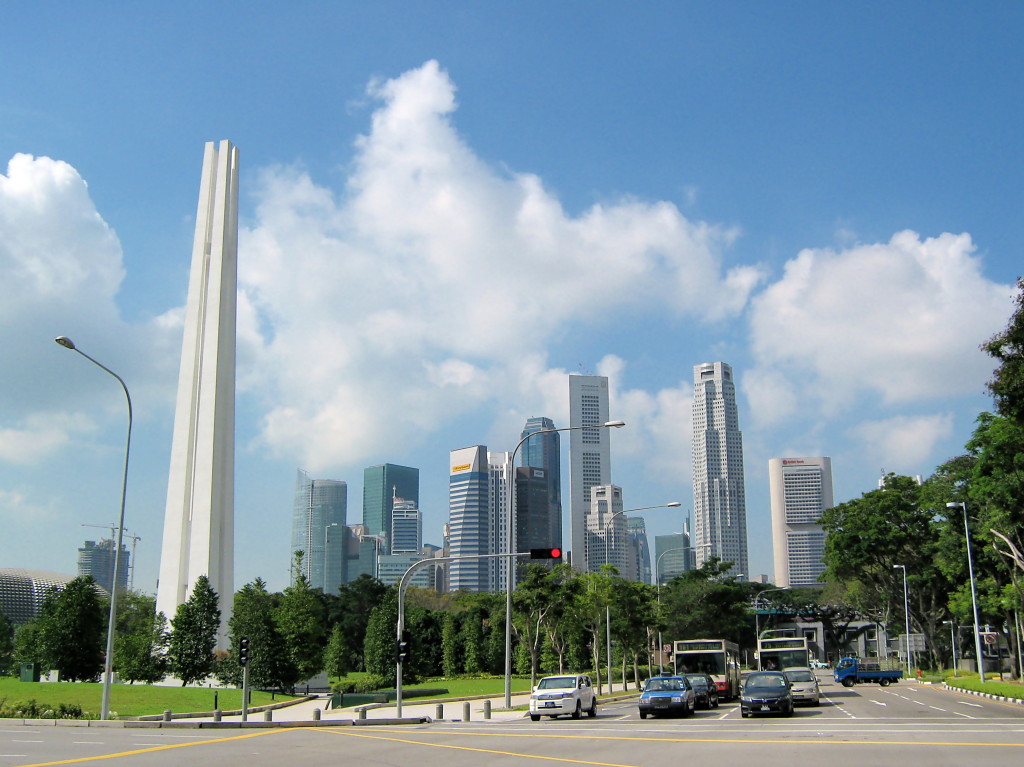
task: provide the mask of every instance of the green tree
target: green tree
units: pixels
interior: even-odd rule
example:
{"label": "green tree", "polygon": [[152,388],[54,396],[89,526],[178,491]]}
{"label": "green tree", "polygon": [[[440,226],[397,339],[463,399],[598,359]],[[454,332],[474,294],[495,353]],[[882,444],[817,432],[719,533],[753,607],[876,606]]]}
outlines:
{"label": "green tree", "polygon": [[14,662],[19,663],[34,663],[37,671],[42,671],[44,663],[39,640],[39,628],[38,619],[20,625],[15,628],[13,641],[14,645]]}
{"label": "green tree", "polygon": [[292,585],[285,589],[274,615],[278,630],[284,642],[284,649],[291,664],[296,670],[299,680],[308,679],[321,671],[323,667],[323,651],[326,641],[326,625],[324,605],[301,570],[301,552],[296,552]]}
{"label": "green tree", "polygon": [[743,643],[748,621],[748,594],[745,586],[728,574],[733,563],[711,558],[698,569],[680,574],[662,587],[661,598],[666,644],[682,639],[718,638]]}
{"label": "green tree", "polygon": [[442,675],[447,678],[453,678],[461,672],[461,667],[459,662],[461,651],[459,640],[459,631],[460,625],[457,615],[451,612],[445,612],[442,624]]}
{"label": "green tree", "polygon": [[553,569],[537,564],[529,564],[521,571],[521,578],[513,594],[513,630],[517,636],[529,660],[529,667],[531,678],[531,688],[536,685],[542,642],[545,634],[544,627],[545,618],[555,604],[559,583]]}
{"label": "green tree", "polygon": [[380,604],[372,609],[367,625],[363,652],[367,672],[385,678],[393,684],[395,680],[395,662],[394,658],[397,620],[397,590],[388,590]]}
{"label": "green tree", "polygon": [[599,692],[602,688],[601,665],[601,648],[603,643],[606,609],[610,603],[613,584],[614,567],[607,565],[602,568],[602,572],[585,573],[578,576],[581,585],[572,604],[572,617],[583,631],[588,641],[595,675],[596,686]]}
{"label": "green tree", "polygon": [[327,624],[332,627],[338,625],[341,629],[348,658],[345,665],[352,671],[361,671],[366,670],[364,655],[365,640],[370,614],[374,607],[382,602],[386,594],[392,589],[369,575],[363,574],[354,581],[341,586],[337,595],[327,595],[323,597],[327,612]]}
{"label": "green tree", "polygon": [[206,575],[198,577],[189,598],[179,606],[171,623],[172,629],[168,647],[169,667],[171,672],[182,680],[182,686],[204,679],[214,671],[216,663],[214,652],[220,623],[220,613],[217,596]]}
{"label": "green tree", "polygon": [[611,613],[611,631],[621,655],[624,686],[626,665],[631,663],[635,687],[640,690],[639,661],[641,654],[649,661],[648,650],[651,638],[651,632],[657,621],[657,608],[655,588],[647,584],[619,579],[612,590]]}
{"label": "green tree", "polygon": [[138,592],[126,591],[119,594],[115,640],[114,669],[122,680],[132,683],[137,681],[152,684],[164,678],[167,669],[166,654],[167,639],[166,619],[163,613],[156,613],[155,598]]}
{"label": "green tree", "polygon": [[10,673],[13,665],[14,655],[14,632],[12,627],[5,614],[0,609],[0,675],[5,675]]}
{"label": "green tree", "polygon": [[1017,284],[1018,292],[1015,301],[1016,307],[1005,329],[982,345],[982,349],[997,360],[999,364],[989,385],[999,413],[1020,425],[1024,425],[1024,279],[1018,278]]}
{"label": "green tree", "polygon": [[265,583],[259,577],[241,588],[234,596],[232,615],[228,622],[230,639],[230,654],[218,667],[218,676],[223,682],[238,685],[242,683],[243,670],[238,661],[239,642],[242,637],[249,638],[248,663],[250,684],[253,688],[287,690],[298,681],[298,674],[286,650],[284,641],[275,622],[275,595],[268,593]]}
{"label": "green tree", "polygon": [[545,614],[543,622],[546,638],[546,644],[557,658],[557,670],[559,674],[565,673],[567,656],[574,644],[578,646],[583,645],[581,628],[575,620],[574,606],[583,587],[583,583],[569,564],[563,563],[553,567],[550,578],[555,587],[550,608]]}
{"label": "green tree", "polygon": [[347,665],[350,657],[341,626],[336,624],[331,630],[327,645],[324,651],[324,670],[329,678],[339,678],[347,676],[349,669]]}
{"label": "green tree", "polygon": [[52,589],[44,599],[38,620],[38,640],[43,663],[47,668],[58,670],[61,681],[89,681],[97,678],[102,671],[105,639],[105,612],[92,576],[81,576],[72,580],[62,589]]}

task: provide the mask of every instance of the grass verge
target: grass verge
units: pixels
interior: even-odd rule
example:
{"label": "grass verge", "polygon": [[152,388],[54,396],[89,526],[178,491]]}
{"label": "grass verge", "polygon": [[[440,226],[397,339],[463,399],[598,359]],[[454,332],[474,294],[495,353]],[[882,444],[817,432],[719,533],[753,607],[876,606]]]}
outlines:
{"label": "grass verge", "polygon": [[945,683],[950,687],[977,692],[985,693],[1008,698],[1012,698],[1020,700],[1024,699],[1024,685],[1019,683],[998,681],[986,681],[983,685],[979,678],[948,678]]}

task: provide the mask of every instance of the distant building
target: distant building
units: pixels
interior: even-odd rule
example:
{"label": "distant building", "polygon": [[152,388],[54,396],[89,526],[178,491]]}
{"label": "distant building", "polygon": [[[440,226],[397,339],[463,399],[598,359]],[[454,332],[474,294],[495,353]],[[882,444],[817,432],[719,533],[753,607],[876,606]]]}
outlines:
{"label": "distant building", "polygon": [[[115,564],[115,555],[116,545],[114,540],[101,539],[99,543],[89,540],[85,541],[83,547],[78,549],[78,576],[91,576],[97,584],[109,594],[112,589]],[[127,590],[130,561],[129,550],[122,544],[119,560],[117,564],[118,576],[118,590],[123,591]]]}
{"label": "distant building", "polygon": [[[493,553],[495,538],[491,516],[490,485],[490,468],[486,446],[480,445],[450,451],[448,547],[452,557]],[[492,586],[492,560],[468,560],[450,561],[448,568],[448,581],[450,591],[465,590],[475,592],[489,591]]]}
{"label": "distant building", "polygon": [[598,572],[605,563],[613,565],[624,578],[630,571],[625,519],[623,514],[615,515],[622,510],[622,489],[614,484],[590,487],[591,509],[586,518],[586,545],[584,552],[591,572]]}
{"label": "distant building", "polygon": [[[487,452],[489,478],[488,483],[488,510],[487,515],[491,531],[491,539],[488,551],[483,553],[503,553],[517,550],[517,543],[514,537],[509,547],[509,495],[512,491],[514,472],[511,452]],[[505,560],[495,558],[484,561],[489,570],[487,591],[505,591],[507,578],[507,564]]]}
{"label": "distant building", "polygon": [[641,517],[627,517],[627,539],[629,548],[630,566],[630,573],[629,578],[648,585],[652,584],[650,549],[646,533],[645,520]]}
{"label": "distant building", "polygon": [[692,460],[694,497],[694,531],[696,542],[696,561],[699,566],[712,557],[732,563],[731,574],[749,574],[748,564],[742,435],[739,429],[734,379],[731,366],[723,362],[699,364],[694,367],[693,434]]}
{"label": "distant building", "polygon": [[16,627],[29,622],[38,616],[46,594],[52,589],[62,590],[67,584],[73,580],[74,576],[50,572],[17,568],[0,568],[0,609],[11,624]]}
{"label": "distant building", "polygon": [[[526,422],[520,438],[525,439],[529,435],[533,435],[523,443],[521,450],[520,468],[527,467],[543,470],[543,477],[537,473],[529,474],[531,485],[543,478],[546,482],[547,516],[550,521],[542,526],[547,530],[545,534],[551,542],[539,545],[544,546],[563,546],[562,519],[561,482],[560,478],[561,462],[559,432],[537,433],[543,430],[553,430],[555,426],[552,420],[546,417],[531,417]],[[539,523],[541,501],[537,493],[537,488],[531,487],[530,494],[530,516]]]}
{"label": "distant building", "polygon": [[415,501],[395,497],[393,501],[391,555],[397,555],[418,554],[422,548],[422,514]]}
{"label": "distant building", "polygon": [[569,375],[570,441],[570,531],[573,567],[580,571],[592,571],[603,562],[603,552],[599,549],[597,562],[588,560],[588,542],[594,532],[589,528],[592,509],[591,489],[597,486],[610,486],[611,480],[609,429],[599,427],[609,421],[609,390],[607,377],[597,376]]}
{"label": "distant building", "polygon": [[396,497],[419,505],[419,469],[391,464],[382,464],[364,469],[363,483],[362,522],[370,535],[384,536],[387,551],[391,551],[393,502]]}
{"label": "distant building", "polygon": [[[328,594],[335,594],[342,583],[346,582],[345,531],[347,519],[347,485],[344,481],[311,479],[306,472],[300,470],[298,474],[292,518],[291,552],[302,551],[301,571],[312,587],[321,589]],[[296,573],[293,569],[290,582],[295,583]]]}
{"label": "distant building", "polygon": [[687,528],[684,532],[655,536],[655,563],[654,582],[664,584],[685,572],[695,569],[695,558],[691,543],[691,537]]}
{"label": "distant building", "polygon": [[821,586],[819,578],[824,572],[825,533],[820,523],[824,511],[833,506],[831,460],[827,457],[772,458],[769,462],[769,478],[775,574],[775,582],[778,587]]}

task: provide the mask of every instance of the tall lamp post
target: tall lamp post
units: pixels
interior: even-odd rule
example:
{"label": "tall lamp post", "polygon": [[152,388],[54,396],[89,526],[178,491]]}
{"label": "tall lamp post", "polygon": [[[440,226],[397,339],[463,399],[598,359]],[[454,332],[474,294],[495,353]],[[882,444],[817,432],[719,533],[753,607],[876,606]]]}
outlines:
{"label": "tall lamp post", "polygon": [[911,674],[914,666],[913,657],[913,651],[911,647],[911,631],[909,609],[907,578],[907,573],[905,565],[893,565],[894,569],[902,569],[903,578],[905,611],[906,636],[908,667],[908,674]]}
{"label": "tall lamp post", "polygon": [[[660,572],[660,560],[667,554],[682,551],[695,550],[699,548],[712,547],[712,543],[705,543],[697,546],[688,546],[669,549],[657,556],[655,568],[659,622],[660,624],[660,613],[661,609],[660,594],[661,579]],[[659,655],[659,673],[664,673],[664,646],[662,642],[662,633],[659,627],[658,635]]]}
{"label": "tall lamp post", "polygon": [[510,464],[513,471],[508,483],[508,522],[506,549],[507,560],[506,571],[505,653],[504,708],[511,709],[511,671],[512,665],[511,640],[513,576],[514,572],[513,544],[515,537],[515,457],[521,446],[531,438],[541,434],[593,428],[620,428],[626,425],[624,421],[609,421],[601,424],[538,430],[522,438],[511,453]]}
{"label": "tall lamp post", "polygon": [[985,677],[980,632],[975,579],[971,546],[971,539],[966,504],[965,502],[950,502],[946,504],[947,508],[961,507],[963,512],[970,581],[971,587],[975,644],[978,669],[981,683],[985,684]]}
{"label": "tall lamp post", "polygon": [[120,383],[126,398],[128,410],[128,422],[120,510],[114,559],[114,569],[110,595],[110,601],[102,693],[100,719],[107,721],[109,714],[116,616],[118,593],[118,579],[124,527],[125,506],[132,423],[132,407],[129,392],[121,377],[93,358],[76,347],[71,339],[65,336],[55,338],[56,343],[63,347],[76,352],[112,376]]}
{"label": "tall lamp post", "polygon": [[790,587],[778,587],[780,588],[769,589],[759,592],[755,597],[754,601],[755,623],[755,642],[760,639],[759,618],[758,603],[763,596],[768,593],[790,590]]}
{"label": "tall lamp post", "polygon": [[956,637],[955,630],[956,626],[955,621],[949,620],[951,621],[943,621],[944,626],[946,624],[950,625],[951,639],[952,667],[953,665],[954,677],[957,673]]}
{"label": "tall lamp post", "polygon": [[[665,504],[621,510],[611,514],[605,522],[604,528],[604,541],[605,565],[610,564],[609,558],[611,526],[612,521],[617,517],[627,513],[652,509],[681,507],[681,502],[675,501]],[[611,660],[610,615],[610,605],[606,605],[606,650],[607,676],[609,692],[612,692]],[[625,682],[623,678],[623,689],[625,689]]]}

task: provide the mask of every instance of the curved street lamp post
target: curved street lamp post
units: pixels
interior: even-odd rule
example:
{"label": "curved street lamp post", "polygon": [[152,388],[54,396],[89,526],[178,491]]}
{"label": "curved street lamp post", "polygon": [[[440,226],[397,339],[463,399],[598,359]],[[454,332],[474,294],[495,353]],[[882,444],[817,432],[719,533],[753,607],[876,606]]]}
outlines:
{"label": "curved street lamp post", "polygon": [[508,482],[508,509],[506,553],[508,557],[506,568],[505,659],[504,704],[505,709],[511,708],[511,669],[512,665],[511,638],[513,577],[514,571],[513,544],[515,537],[515,455],[526,441],[535,436],[542,434],[585,429],[610,428],[620,428],[626,425],[624,421],[609,421],[601,424],[538,430],[522,438],[512,452],[510,460],[512,474]]}
{"label": "curved street lamp post", "polygon": [[115,378],[124,390],[128,411],[128,421],[119,521],[118,523],[113,573],[110,595],[110,602],[101,705],[100,720],[109,719],[110,698],[114,649],[114,642],[118,591],[118,579],[124,527],[125,507],[132,423],[132,406],[128,389],[120,376],[87,354],[78,349],[70,338],[63,336],[55,338],[56,343],[63,347],[76,352]]}
{"label": "curved street lamp post", "polygon": [[961,507],[963,512],[967,553],[971,588],[975,643],[977,664],[981,683],[985,683],[984,665],[979,627],[979,617],[977,601],[976,587],[971,546],[971,541],[966,502],[950,502],[946,504],[947,508]]}

